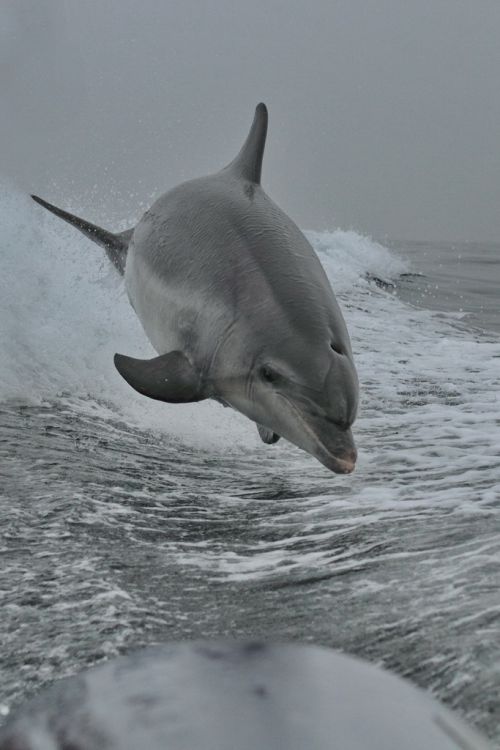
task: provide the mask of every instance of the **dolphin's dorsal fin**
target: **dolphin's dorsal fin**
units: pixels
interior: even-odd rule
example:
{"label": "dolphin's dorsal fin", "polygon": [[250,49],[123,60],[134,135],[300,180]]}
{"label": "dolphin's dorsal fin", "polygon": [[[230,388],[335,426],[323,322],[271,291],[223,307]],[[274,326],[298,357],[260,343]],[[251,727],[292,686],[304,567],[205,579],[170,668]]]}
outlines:
{"label": "dolphin's dorsal fin", "polygon": [[268,114],[266,104],[260,103],[256,108],[253,122],[246,140],[238,155],[226,168],[239,178],[258,184],[260,184],[261,176],[262,163],[266,139],[268,122]]}
{"label": "dolphin's dorsal fin", "polygon": [[109,258],[118,271],[123,275],[128,245],[134,230],[127,230],[118,234],[112,233],[77,216],[72,214],[49,203],[38,196],[32,195],[32,199],[49,211],[78,229],[86,236],[102,247],[104,247]]}

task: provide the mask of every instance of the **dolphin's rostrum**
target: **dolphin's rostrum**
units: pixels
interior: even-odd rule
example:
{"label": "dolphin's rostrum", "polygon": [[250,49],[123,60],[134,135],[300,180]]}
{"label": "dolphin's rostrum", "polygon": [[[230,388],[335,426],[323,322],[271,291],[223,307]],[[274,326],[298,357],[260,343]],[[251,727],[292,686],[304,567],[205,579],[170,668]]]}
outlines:
{"label": "dolphin's rostrum", "polygon": [[358,383],[346,326],[329,281],[311,245],[291,219],[264,193],[260,181],[268,118],[266,106],[259,103],[248,137],[236,158],[219,173],[185,182],[161,196],[133,229],[115,235],[34,197],[36,201],[104,247],[111,261],[124,276],[129,299],[159,357],[144,361],[116,354],[115,366],[128,383],[141,394],[167,402],[191,402],[211,398],[230,406],[257,423],[262,441],[272,444],[282,436],[337,473],[350,473],[355,466],[356,452],[351,431],[358,404]]}

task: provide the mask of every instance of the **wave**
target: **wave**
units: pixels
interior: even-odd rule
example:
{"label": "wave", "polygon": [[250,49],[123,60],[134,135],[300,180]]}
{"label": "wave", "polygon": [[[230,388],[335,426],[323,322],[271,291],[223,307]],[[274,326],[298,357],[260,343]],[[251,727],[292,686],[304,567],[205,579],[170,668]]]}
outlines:
{"label": "wave", "polygon": [[[0,403],[7,498],[6,535],[17,551],[4,578],[9,598],[4,629],[12,652],[21,653],[29,671],[7,670],[7,700],[27,685],[77,668],[81,659],[112,653],[130,643],[205,633],[270,633],[280,637],[312,638],[387,664],[432,689],[495,735],[493,696],[498,692],[498,674],[483,667],[495,659],[498,613],[495,576],[500,558],[497,528],[500,508],[500,338],[459,324],[455,315],[415,307],[403,301],[387,283],[412,270],[384,246],[354,232],[308,232],[340,300],[351,336],[361,387],[361,408],[354,430],[360,458],[354,474],[335,478],[313,458],[281,440],[273,449],[260,444],[254,426],[240,415],[211,403],[178,406],[158,404],[135,394],[115,372],[112,359],[115,350],[146,357],[153,353],[124,293],[123,285],[101,250],[11,188],[0,188],[0,217],[3,238],[0,274],[0,401],[41,404],[28,411]],[[33,606],[38,607],[30,637],[19,638],[19,607]],[[38,561],[41,575],[33,577],[33,560]],[[33,643],[45,662],[33,659]],[[88,632],[89,617],[99,642]],[[62,634],[53,650],[53,632]]]}
{"label": "wave", "polygon": [[306,233],[308,237],[319,256],[337,295],[342,295],[370,283],[373,279],[384,280],[389,287],[393,287],[393,280],[409,270],[405,261],[371,238],[352,231],[335,230],[322,232],[310,231]]}

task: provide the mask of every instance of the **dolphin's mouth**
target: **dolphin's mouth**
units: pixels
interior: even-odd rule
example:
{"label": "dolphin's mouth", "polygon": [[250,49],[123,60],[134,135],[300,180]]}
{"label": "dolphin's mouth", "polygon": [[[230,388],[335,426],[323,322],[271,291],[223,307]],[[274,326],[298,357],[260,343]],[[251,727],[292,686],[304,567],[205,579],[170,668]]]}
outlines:
{"label": "dolphin's mouth", "polygon": [[352,473],[355,467],[357,455],[355,448],[349,450],[342,456],[336,455],[326,447],[304,418],[304,417],[294,404],[286,396],[279,394],[280,397],[287,403],[300,425],[312,443],[314,450],[305,449],[300,444],[298,447],[309,452],[317,458],[325,467],[338,474],[348,474]]}
{"label": "dolphin's mouth", "polygon": [[336,473],[343,474],[349,474],[353,472],[355,467],[355,459],[353,460],[342,459],[331,454],[326,454],[324,458],[318,453],[317,457],[323,465]]}

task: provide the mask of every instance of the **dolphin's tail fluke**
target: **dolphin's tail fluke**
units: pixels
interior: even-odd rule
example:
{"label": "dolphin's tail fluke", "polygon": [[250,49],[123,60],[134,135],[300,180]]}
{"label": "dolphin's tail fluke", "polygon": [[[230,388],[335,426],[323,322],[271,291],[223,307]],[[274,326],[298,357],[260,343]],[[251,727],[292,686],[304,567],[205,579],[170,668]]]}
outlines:
{"label": "dolphin's tail fluke", "polygon": [[49,203],[37,196],[32,195],[33,200],[60,218],[64,220],[78,229],[86,236],[104,248],[109,258],[118,271],[123,275],[124,271],[128,246],[133,230],[128,230],[124,232],[116,234],[110,232],[79,217],[63,210]]}

